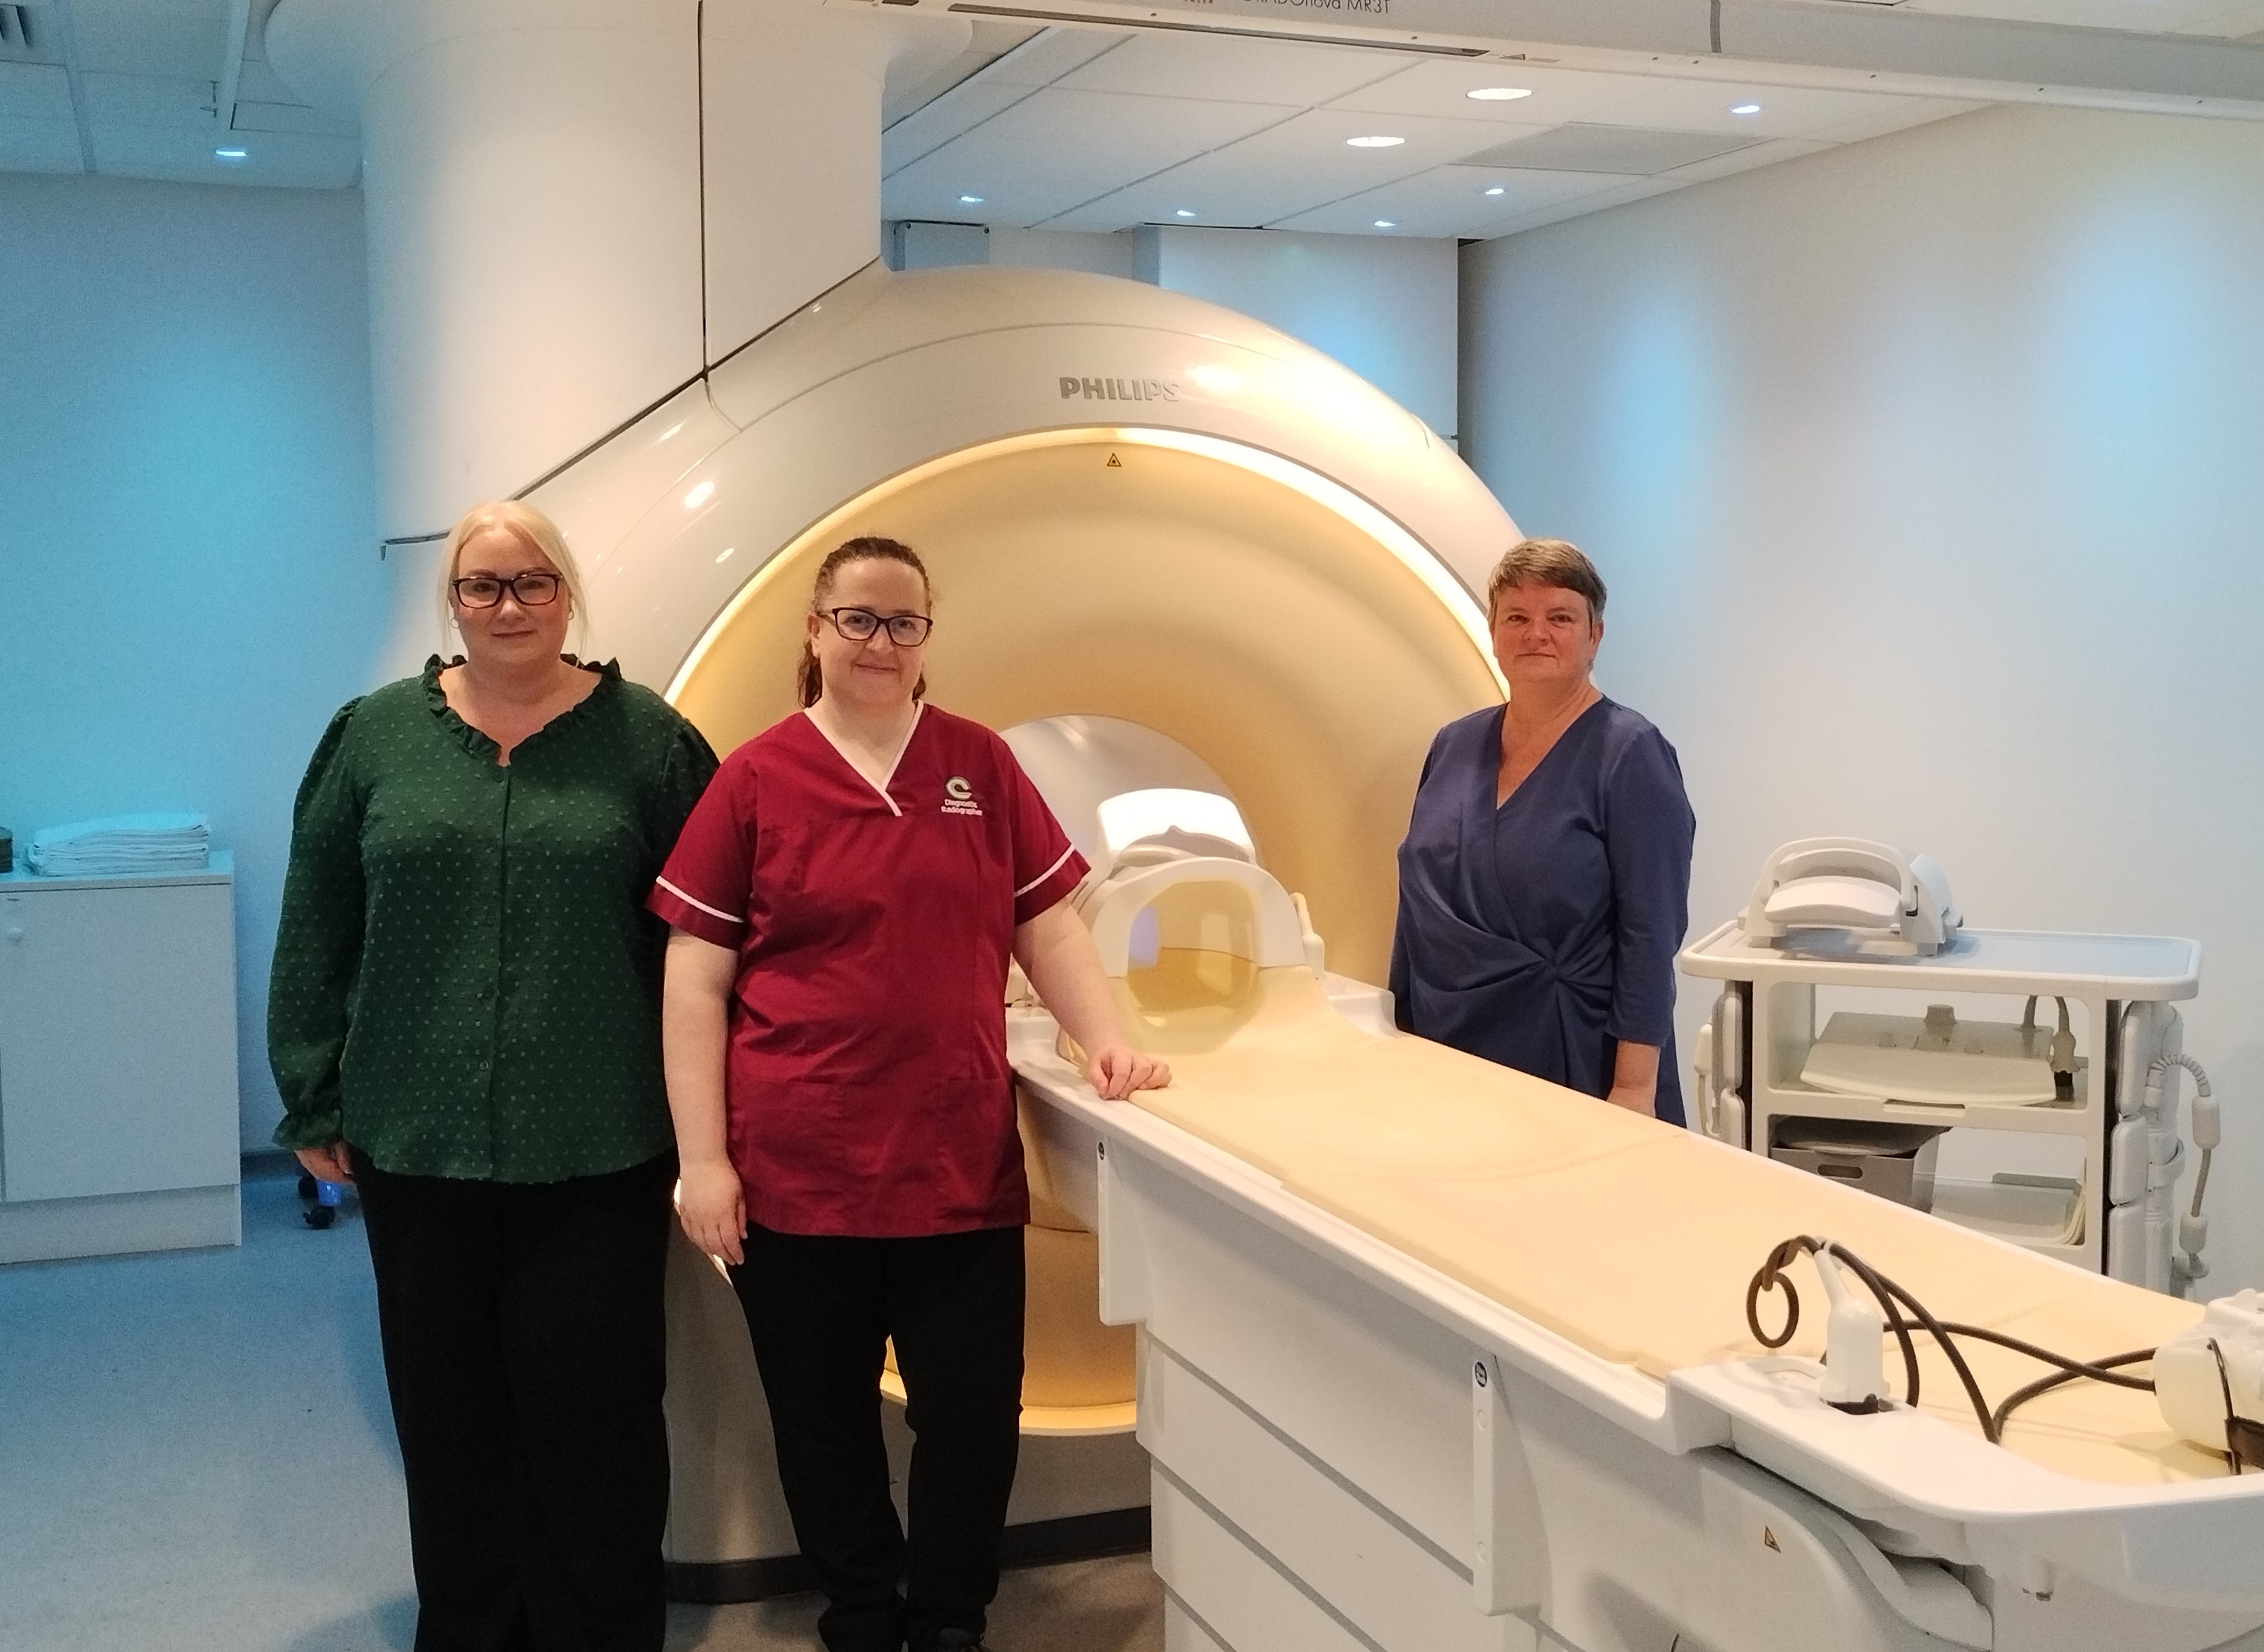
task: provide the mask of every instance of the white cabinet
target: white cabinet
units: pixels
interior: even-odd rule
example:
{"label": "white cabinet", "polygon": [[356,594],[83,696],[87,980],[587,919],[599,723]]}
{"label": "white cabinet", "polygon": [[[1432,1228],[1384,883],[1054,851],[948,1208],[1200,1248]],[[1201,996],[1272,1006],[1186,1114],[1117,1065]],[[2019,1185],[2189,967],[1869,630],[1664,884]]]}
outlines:
{"label": "white cabinet", "polygon": [[216,853],[207,872],[93,879],[0,875],[0,1262],[237,1243],[241,1239],[231,858]]}

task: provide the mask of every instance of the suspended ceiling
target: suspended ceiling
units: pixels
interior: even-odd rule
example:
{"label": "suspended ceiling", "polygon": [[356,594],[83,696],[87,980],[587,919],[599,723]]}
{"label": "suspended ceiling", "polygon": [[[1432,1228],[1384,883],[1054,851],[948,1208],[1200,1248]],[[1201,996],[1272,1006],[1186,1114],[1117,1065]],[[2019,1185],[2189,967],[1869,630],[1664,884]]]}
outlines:
{"label": "suspended ceiling", "polygon": [[[1907,76],[1893,92],[1853,90],[1847,76],[1772,72],[1754,83],[1721,79],[1719,66],[1615,57],[1615,69],[1513,60],[1505,52],[1439,54],[1343,44],[1001,18],[986,4],[971,49],[939,73],[889,90],[882,206],[891,218],[1092,231],[1150,223],[1232,225],[1404,235],[1486,237],[1883,134],[1980,106],[1974,96],[1927,96]],[[359,137],[352,126],[304,105],[266,63],[262,33],[276,0],[0,0],[0,170],[104,174],[200,182],[341,187],[359,177]],[[2264,31],[2264,4],[2202,0],[1784,0],[1777,14],[1927,14],[2120,31],[2133,43],[2173,33],[2230,40]],[[1526,94],[1489,102],[1466,94],[1491,87]]]}

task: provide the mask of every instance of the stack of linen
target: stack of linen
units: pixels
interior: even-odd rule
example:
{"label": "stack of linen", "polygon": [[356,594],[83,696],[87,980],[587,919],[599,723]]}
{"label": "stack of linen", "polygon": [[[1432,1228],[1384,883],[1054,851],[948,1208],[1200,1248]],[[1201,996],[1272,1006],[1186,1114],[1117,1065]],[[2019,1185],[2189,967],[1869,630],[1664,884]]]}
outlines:
{"label": "stack of linen", "polygon": [[26,859],[29,869],[36,874],[55,877],[91,877],[205,870],[208,864],[209,832],[206,815],[190,813],[151,813],[106,818],[44,829],[33,834]]}

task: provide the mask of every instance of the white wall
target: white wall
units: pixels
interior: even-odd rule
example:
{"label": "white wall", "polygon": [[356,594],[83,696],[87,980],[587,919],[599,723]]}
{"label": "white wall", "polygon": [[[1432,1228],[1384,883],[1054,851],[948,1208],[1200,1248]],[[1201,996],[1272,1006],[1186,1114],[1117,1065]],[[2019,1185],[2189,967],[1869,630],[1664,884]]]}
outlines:
{"label": "white wall", "polygon": [[1455,243],[1448,240],[1245,229],[1164,227],[1140,230],[1141,275],[1157,284],[1253,316],[1331,355],[1365,378],[1451,441],[1457,434],[1456,361],[1458,353]]}
{"label": "white wall", "polygon": [[366,283],[359,194],[0,174],[0,818],[23,843],[36,827],[124,810],[185,807],[210,813],[216,844],[235,850],[242,1120],[246,1146],[263,1146],[279,1111],[265,1057],[265,988],[295,785],[330,713],[368,685],[387,601],[375,549]]}
{"label": "white wall", "polygon": [[[2227,1098],[2227,1149],[2212,1185],[2217,1290],[2264,1282],[2264,868],[2257,849],[2264,757],[2264,126],[2074,112],[2000,108],[1468,249],[1463,259],[1463,451],[1527,532],[1570,537],[1594,554],[1613,591],[1599,680],[1659,723],[1680,750],[1701,823],[1692,920],[1702,931],[1734,913],[1775,843],[1814,832],[1869,835],[1935,854],[1973,925],[2182,934],[2205,944],[2202,996],[2188,1008],[2188,1042]],[[1685,1039],[1710,991],[1685,982]]]}

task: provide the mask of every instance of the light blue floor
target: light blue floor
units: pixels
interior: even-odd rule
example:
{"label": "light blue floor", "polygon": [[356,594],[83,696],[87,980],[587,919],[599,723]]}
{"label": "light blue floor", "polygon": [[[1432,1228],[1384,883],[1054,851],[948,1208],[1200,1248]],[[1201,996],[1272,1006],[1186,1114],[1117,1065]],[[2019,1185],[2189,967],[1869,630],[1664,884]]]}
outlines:
{"label": "light blue floor", "polygon": [[[0,1267],[0,1652],[407,1652],[415,1619],[399,1467],[385,1400],[366,1244],[353,1214],[326,1233],[303,1227],[292,1171],[276,1165],[245,1182],[243,1248]],[[1139,1652],[1160,1647],[1160,1589],[1140,1556],[1010,1575],[993,1619],[998,1652]],[[787,1599],[758,1606],[671,1610],[670,1647],[721,1652],[809,1646],[814,1602]]]}
{"label": "light blue floor", "polygon": [[292,1174],[276,1169],[245,1183],[243,1248],[0,1267],[0,1648],[25,1652],[359,1651],[408,1647],[415,1616],[400,1479],[380,1366],[366,1251],[357,1221],[319,1233],[302,1226]]}

